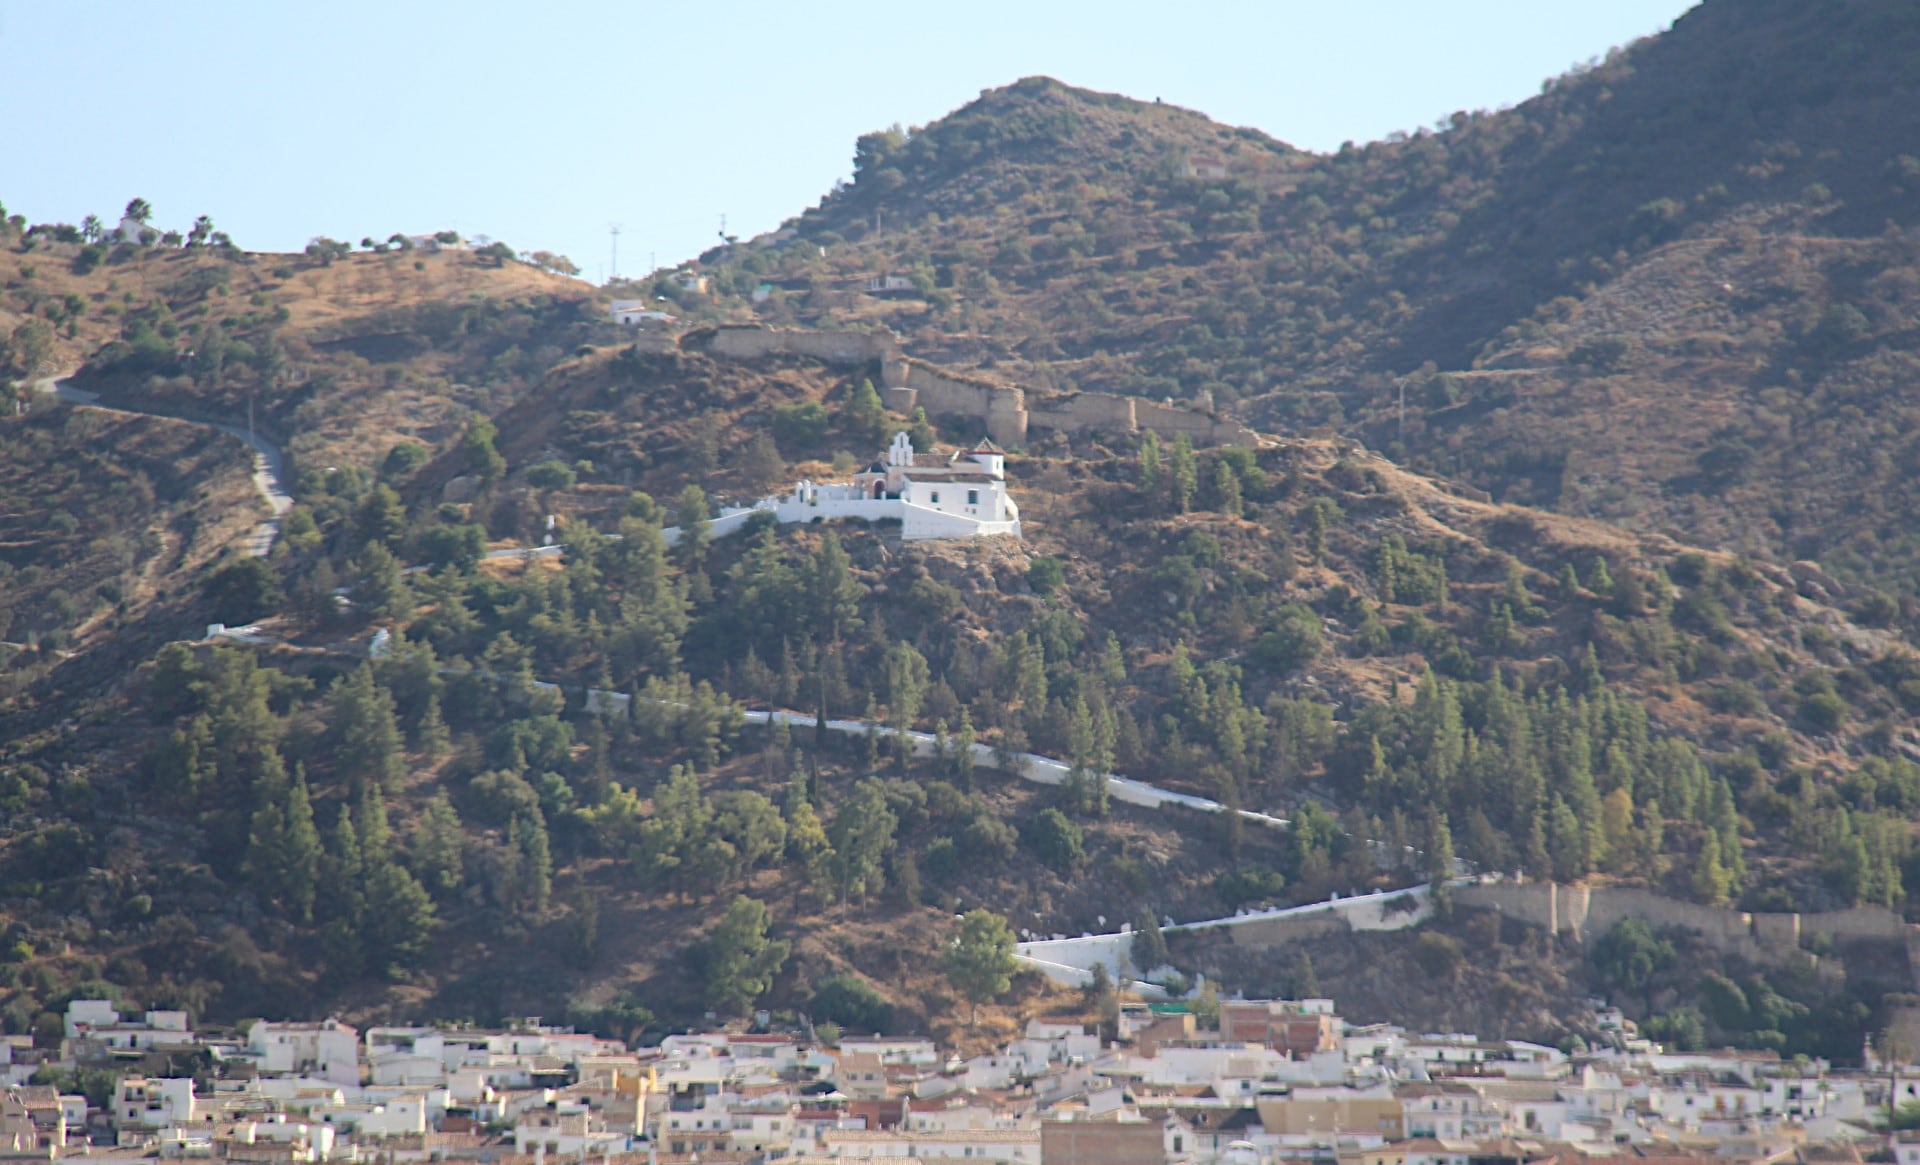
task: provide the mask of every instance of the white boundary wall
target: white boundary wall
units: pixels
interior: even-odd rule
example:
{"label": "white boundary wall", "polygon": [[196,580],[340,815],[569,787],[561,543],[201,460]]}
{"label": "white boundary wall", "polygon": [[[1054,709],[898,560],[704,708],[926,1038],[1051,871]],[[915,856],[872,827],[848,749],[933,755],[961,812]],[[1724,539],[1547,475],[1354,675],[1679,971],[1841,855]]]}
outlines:
{"label": "white boundary wall", "polygon": [[[821,486],[802,481],[789,496],[764,499],[749,507],[728,507],[709,523],[707,536],[715,538],[735,534],[757,513],[770,513],[780,524],[804,524],[816,521],[849,520],[879,521],[896,519],[902,523],[902,538],[907,541],[1004,535],[1021,536],[1019,520],[990,521],[893,498],[878,499],[862,496],[848,486]],[[676,545],[682,534],[679,527],[667,527],[662,532],[668,546]]]}
{"label": "white boundary wall", "polygon": [[[1167,790],[1130,778],[1107,773],[1108,789],[1113,800],[1146,808],[1176,805],[1202,812],[1224,812],[1227,807],[1214,800]],[[1039,784],[1058,786],[1072,773],[1070,764],[1031,753],[1021,753],[1007,759],[991,746],[977,743],[971,747],[977,766],[1006,771],[1001,760],[1012,759],[1012,774]],[[748,711],[743,714],[747,723],[766,724],[778,721],[793,727],[814,727],[817,718],[809,714],[783,711]],[[933,757],[937,743],[934,735],[910,730],[904,734],[911,742],[914,756]],[[1238,810],[1243,819],[1272,828],[1288,829],[1287,819],[1248,810]],[[826,729],[835,733],[864,734],[870,730],[865,722],[828,719]],[[881,725],[871,728],[880,737],[893,737],[897,731]]]}
{"label": "white boundary wall", "polygon": [[[1168,932],[1193,931],[1216,927],[1228,929],[1278,920],[1330,916],[1340,920],[1353,930],[1386,931],[1405,929],[1425,920],[1432,915],[1431,888],[1421,885],[1287,908],[1245,912],[1226,918],[1175,924],[1162,928]],[[1094,966],[1103,964],[1116,982],[1131,963],[1132,930],[1129,924],[1117,933],[1037,940],[1017,944],[1016,957],[1066,985],[1084,985],[1092,980]],[[1403,903],[1412,897],[1416,908],[1407,911]]]}

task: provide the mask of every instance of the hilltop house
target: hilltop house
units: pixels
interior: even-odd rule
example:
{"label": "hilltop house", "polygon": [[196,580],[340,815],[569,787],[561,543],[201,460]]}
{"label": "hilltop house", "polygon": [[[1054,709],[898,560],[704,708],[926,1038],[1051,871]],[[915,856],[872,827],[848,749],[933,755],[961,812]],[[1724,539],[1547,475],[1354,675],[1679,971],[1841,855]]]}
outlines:
{"label": "hilltop house", "polygon": [[1212,180],[1223,180],[1229,177],[1230,171],[1225,161],[1217,156],[1196,154],[1188,156],[1183,165],[1183,176],[1191,179]]}
{"label": "hilltop house", "polygon": [[946,455],[915,452],[907,433],[897,433],[882,458],[855,476],[851,485],[823,486],[803,481],[779,504],[781,521],[838,516],[901,519],[904,540],[1020,534],[1018,507],[1006,491],[1003,450],[985,438],[971,449]]}
{"label": "hilltop house", "polygon": [[116,226],[103,230],[102,241],[149,246],[157,245],[161,237],[161,232],[139,219],[124,215]]}
{"label": "hilltop house", "polygon": [[675,318],[663,311],[653,309],[645,299],[614,299],[609,306],[609,314],[616,323],[632,326],[637,325],[643,321],[670,322]]}
{"label": "hilltop house", "polygon": [[[897,434],[881,458],[847,483],[820,484],[806,479],[796,483],[788,495],[765,498],[749,506],[724,508],[708,525],[708,537],[720,537],[740,531],[756,514],[769,513],[781,524],[837,520],[900,521],[903,541],[1009,535],[1022,536],[1018,506],[1008,494],[1005,479],[1005,452],[985,438],[971,449],[946,455],[916,453],[906,432]],[[677,544],[681,531],[669,526],[662,533],[668,545]]]}

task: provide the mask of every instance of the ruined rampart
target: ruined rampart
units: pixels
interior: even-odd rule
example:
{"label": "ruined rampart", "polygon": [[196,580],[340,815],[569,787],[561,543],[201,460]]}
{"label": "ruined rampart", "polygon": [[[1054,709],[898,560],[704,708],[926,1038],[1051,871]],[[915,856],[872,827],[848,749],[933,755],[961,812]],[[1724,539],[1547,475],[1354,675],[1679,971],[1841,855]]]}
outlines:
{"label": "ruined rampart", "polygon": [[1802,940],[1819,933],[1841,943],[1871,941],[1906,943],[1911,929],[1897,913],[1881,907],[1860,907],[1820,913],[1753,913],[1712,907],[1669,898],[1641,888],[1569,886],[1551,882],[1522,883],[1500,882],[1463,886],[1454,893],[1460,907],[1487,909],[1587,944],[1597,940],[1625,919],[1638,918],[1657,928],[1680,927],[1695,932],[1715,950],[1753,962],[1805,966],[1821,971],[1820,960],[1802,948]]}
{"label": "ruined rampart", "polygon": [[756,326],[723,326],[706,333],[697,333],[709,354],[726,358],[748,360],[780,355],[797,355],[836,365],[855,365],[884,360],[899,353],[897,341],[890,334],[765,328]]}
{"label": "ruined rampart", "polygon": [[731,325],[689,333],[682,343],[720,358],[750,360],[783,355],[801,356],[838,366],[879,364],[884,403],[891,409],[904,414],[923,407],[931,417],[950,416],[981,421],[992,438],[1006,446],[1026,444],[1031,429],[1045,429],[1065,433],[1100,432],[1122,434],[1152,431],[1170,440],[1184,433],[1195,445],[1254,444],[1256,434],[1238,423],[1186,407],[1099,392],[1041,395],[907,357],[894,336],[885,332],[844,332]]}

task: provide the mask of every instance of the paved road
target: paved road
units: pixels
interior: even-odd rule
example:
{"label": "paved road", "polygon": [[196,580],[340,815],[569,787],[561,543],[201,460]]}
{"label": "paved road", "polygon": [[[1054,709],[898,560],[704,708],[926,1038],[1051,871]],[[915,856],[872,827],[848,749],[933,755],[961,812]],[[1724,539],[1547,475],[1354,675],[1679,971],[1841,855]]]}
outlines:
{"label": "paved road", "polygon": [[266,557],[279,533],[280,518],[294,505],[284,480],[284,458],[281,450],[257,432],[249,432],[245,427],[226,423],[183,420],[160,413],[101,404],[99,394],[71,386],[69,372],[43,378],[35,383],[36,390],[73,405],[132,415],[165,417],[217,429],[236,437],[248,445],[253,454],[255,487],[270,508],[272,517],[256,526],[248,537],[248,555],[255,557]]}

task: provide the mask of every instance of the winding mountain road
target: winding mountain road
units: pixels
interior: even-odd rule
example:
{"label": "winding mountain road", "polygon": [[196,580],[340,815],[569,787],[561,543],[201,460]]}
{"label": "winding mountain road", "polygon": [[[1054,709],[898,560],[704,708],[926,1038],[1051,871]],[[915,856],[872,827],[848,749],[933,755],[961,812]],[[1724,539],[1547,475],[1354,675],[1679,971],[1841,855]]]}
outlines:
{"label": "winding mountain road", "polygon": [[130,415],[168,419],[215,429],[238,438],[249,447],[254,461],[253,480],[256,488],[270,509],[272,517],[258,524],[248,536],[247,553],[253,557],[266,557],[278,535],[281,518],[294,505],[284,479],[284,457],[281,449],[254,430],[230,423],[194,420],[166,413],[101,403],[100,394],[75,387],[70,383],[73,371],[47,376],[35,382],[35,390],[71,405]]}

